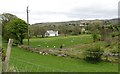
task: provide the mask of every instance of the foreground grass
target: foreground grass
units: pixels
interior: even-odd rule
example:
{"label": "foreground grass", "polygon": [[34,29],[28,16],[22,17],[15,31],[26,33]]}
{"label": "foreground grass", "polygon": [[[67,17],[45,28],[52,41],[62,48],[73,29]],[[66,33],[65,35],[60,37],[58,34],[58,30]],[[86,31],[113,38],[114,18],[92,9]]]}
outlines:
{"label": "foreground grass", "polygon": [[0,73],[2,73],[2,61],[0,59]]}
{"label": "foreground grass", "polygon": [[[10,71],[16,70],[18,71],[27,72],[25,71],[30,72],[117,72],[118,70],[118,66],[117,64],[109,63],[102,62],[97,64],[91,64],[86,62],[82,60],[69,58],[64,57],[60,57],[47,55],[40,55],[35,53],[29,52],[23,49],[17,47],[13,47],[11,52],[10,63],[10,69],[11,67]],[[6,44],[3,44],[4,49],[6,48]]]}
{"label": "foreground grass", "polygon": [[[0,73],[2,73],[2,60],[0,58]],[[0,34],[0,48],[2,48],[2,36]],[[1,54],[0,56],[1,58]]]}

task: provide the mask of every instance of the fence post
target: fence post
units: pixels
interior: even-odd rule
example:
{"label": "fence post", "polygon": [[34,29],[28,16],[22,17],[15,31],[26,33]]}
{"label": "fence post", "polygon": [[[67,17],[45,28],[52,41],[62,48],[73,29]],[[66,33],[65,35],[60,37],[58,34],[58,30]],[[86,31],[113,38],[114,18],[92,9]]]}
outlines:
{"label": "fence post", "polygon": [[11,50],[12,45],[13,41],[13,39],[9,39],[8,46],[7,47],[5,60],[3,68],[3,72],[7,72],[8,70],[9,62]]}
{"label": "fence post", "polygon": [[2,56],[2,50],[1,52],[2,48],[0,46],[0,74],[2,73],[2,58],[1,60]]}

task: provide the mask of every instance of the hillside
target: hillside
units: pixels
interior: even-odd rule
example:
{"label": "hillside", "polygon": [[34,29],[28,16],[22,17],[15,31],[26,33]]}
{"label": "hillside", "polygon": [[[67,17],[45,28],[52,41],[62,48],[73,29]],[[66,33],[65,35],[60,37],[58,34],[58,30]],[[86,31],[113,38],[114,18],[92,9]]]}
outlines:
{"label": "hillside", "polygon": [[93,20],[81,20],[71,21],[59,22],[49,22],[39,23],[31,24],[34,25],[64,25],[69,24],[67,25],[72,24],[79,24],[88,23],[99,22],[108,21],[114,23],[118,23],[118,19],[119,21],[120,19],[116,18],[112,18],[114,19],[107,19],[101,20],[97,19]]}
{"label": "hillside", "polygon": [[77,24],[90,23],[97,21],[102,22],[104,20],[77,20],[75,21],[71,21],[59,22],[48,22],[44,23],[46,22],[42,23],[37,23],[31,25],[66,25],[73,24]]}

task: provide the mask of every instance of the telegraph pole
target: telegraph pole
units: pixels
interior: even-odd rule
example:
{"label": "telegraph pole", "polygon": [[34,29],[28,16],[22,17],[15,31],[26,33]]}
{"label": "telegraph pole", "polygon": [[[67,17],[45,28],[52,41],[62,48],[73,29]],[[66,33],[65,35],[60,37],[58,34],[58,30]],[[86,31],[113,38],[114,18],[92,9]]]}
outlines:
{"label": "telegraph pole", "polygon": [[30,46],[29,41],[29,12],[28,7],[30,6],[27,6],[27,11],[26,9],[27,15],[27,19],[28,31],[28,50],[29,48],[29,44]]}

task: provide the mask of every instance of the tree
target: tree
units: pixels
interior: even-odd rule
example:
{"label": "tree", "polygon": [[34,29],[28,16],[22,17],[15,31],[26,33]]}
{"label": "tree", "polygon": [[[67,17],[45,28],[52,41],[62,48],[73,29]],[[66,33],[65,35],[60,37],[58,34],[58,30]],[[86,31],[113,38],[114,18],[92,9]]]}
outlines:
{"label": "tree", "polygon": [[5,28],[5,27],[7,24],[9,22],[14,19],[18,18],[18,17],[12,14],[8,13],[4,13],[0,15],[0,18],[2,22],[2,37],[7,40],[9,39],[9,37]]}
{"label": "tree", "polygon": [[32,35],[33,36],[37,37],[41,35],[43,39],[45,37],[45,33],[48,29],[47,30],[48,26],[44,26],[36,25],[31,25],[30,27],[30,31]]}
{"label": "tree", "polygon": [[38,25],[33,25],[31,26],[30,27],[30,31],[32,35],[33,36],[38,37],[39,34],[40,36],[40,31],[39,33],[40,29]]}
{"label": "tree", "polygon": [[74,35],[79,35],[81,32],[81,28],[77,25],[72,27],[74,28],[72,30]]}
{"label": "tree", "polygon": [[94,43],[97,39],[97,34],[92,34],[93,40]]}
{"label": "tree", "polygon": [[16,42],[14,43],[19,44],[23,44],[23,39],[24,39],[26,34],[27,34],[28,27],[26,22],[23,20],[16,18],[18,19],[11,20],[10,23],[9,21],[5,27],[5,28],[7,32],[7,36],[8,34],[9,38],[11,38],[15,39]]}
{"label": "tree", "polygon": [[65,37],[68,33],[68,25],[60,25],[59,27],[59,31],[62,35],[63,33]]}
{"label": "tree", "polygon": [[45,26],[38,27],[41,28],[39,30],[41,36],[42,34],[42,38],[44,38],[45,37],[45,33],[47,30]]}

